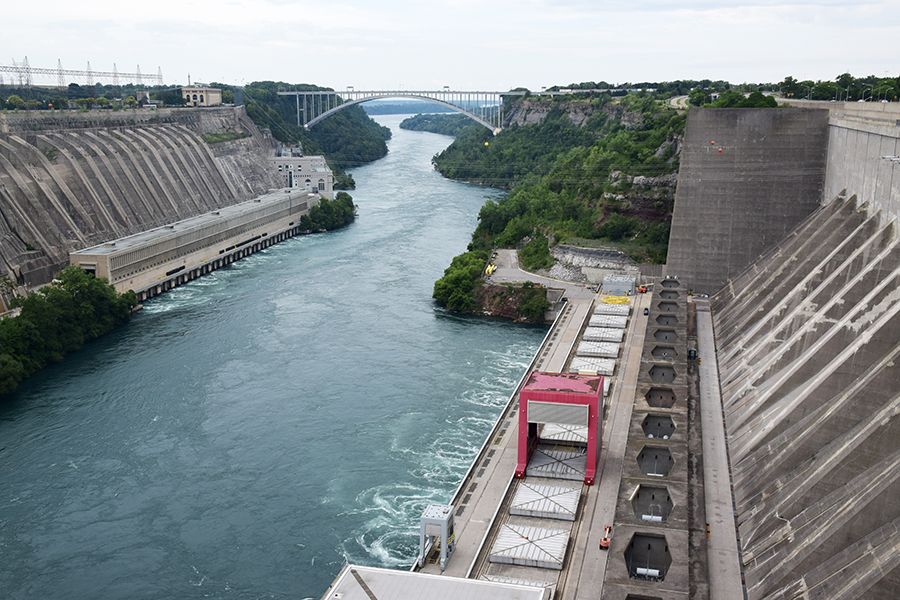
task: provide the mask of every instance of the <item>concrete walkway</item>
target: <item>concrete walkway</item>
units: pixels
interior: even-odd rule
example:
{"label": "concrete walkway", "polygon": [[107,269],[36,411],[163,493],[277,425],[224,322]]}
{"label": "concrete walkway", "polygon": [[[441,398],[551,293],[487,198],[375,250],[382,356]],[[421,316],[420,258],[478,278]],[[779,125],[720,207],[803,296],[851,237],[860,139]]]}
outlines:
{"label": "concrete walkway", "polygon": [[580,298],[593,298],[595,292],[584,284],[542,276],[521,269],[519,265],[516,250],[512,249],[498,249],[493,261],[497,266],[497,270],[486,280],[493,284],[531,282],[539,284],[549,288],[564,289],[569,299]]}
{"label": "concrete walkway", "polygon": [[710,598],[726,600],[743,600],[744,594],[741,579],[740,556],[738,550],[733,501],[717,366],[712,321],[708,300],[695,299],[700,363],[700,388],[705,506],[709,530],[708,551],[709,586]]}

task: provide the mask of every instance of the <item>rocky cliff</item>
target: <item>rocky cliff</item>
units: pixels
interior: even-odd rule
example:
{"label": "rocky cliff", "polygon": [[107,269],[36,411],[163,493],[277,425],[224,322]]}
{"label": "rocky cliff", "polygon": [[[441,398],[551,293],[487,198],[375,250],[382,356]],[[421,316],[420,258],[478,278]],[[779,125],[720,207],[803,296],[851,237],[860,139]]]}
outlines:
{"label": "rocky cliff", "polygon": [[557,112],[564,114],[573,125],[580,127],[587,125],[591,119],[596,119],[598,114],[617,119],[627,128],[639,127],[643,122],[643,116],[640,112],[631,110],[621,103],[602,100],[598,98],[592,99],[569,97],[565,98],[561,97],[550,99],[546,97],[526,97],[512,102],[504,117],[504,127],[516,126],[535,125],[543,123],[552,113]]}
{"label": "rocky cliff", "polygon": [[[67,261],[69,251],[127,235],[252,198],[277,185],[271,166],[273,141],[253,124],[240,106],[223,108],[76,112],[33,112],[0,114],[0,274],[19,285],[33,286],[48,281]],[[228,140],[209,144],[205,139]]]}

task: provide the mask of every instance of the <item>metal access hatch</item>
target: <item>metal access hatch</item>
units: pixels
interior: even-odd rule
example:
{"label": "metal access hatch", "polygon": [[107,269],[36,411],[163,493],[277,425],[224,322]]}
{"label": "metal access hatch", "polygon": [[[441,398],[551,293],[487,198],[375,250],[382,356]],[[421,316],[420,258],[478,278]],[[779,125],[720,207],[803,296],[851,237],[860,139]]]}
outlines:
{"label": "metal access hatch", "polygon": [[580,489],[558,484],[552,484],[534,483],[524,479],[517,488],[509,510],[511,515],[574,521],[580,497]]}
{"label": "metal access hatch", "polygon": [[619,328],[591,327],[587,327],[584,332],[581,340],[588,341],[622,342],[624,338],[624,330]]}
{"label": "metal access hatch", "polygon": [[618,358],[621,344],[614,342],[605,342],[583,341],[577,346],[576,354],[580,356],[611,358]]}
{"label": "metal access hatch", "polygon": [[574,373],[591,374],[610,376],[614,375],[616,360],[609,358],[575,356],[571,361],[569,371]]}
{"label": "metal access hatch", "polygon": [[551,423],[547,423],[542,426],[539,434],[539,438],[545,441],[563,444],[578,445],[582,446],[587,445],[588,439],[588,426],[571,425]]}
{"label": "metal access hatch", "polygon": [[597,314],[591,316],[589,324],[592,327],[600,327],[625,329],[627,325],[627,317],[618,315],[595,315]]}
{"label": "metal access hatch", "polygon": [[569,538],[569,531],[562,529],[554,529],[513,524],[508,523],[501,526],[498,536],[491,549],[489,559],[490,563],[500,563],[531,567],[537,567],[558,570],[562,569]]}
{"label": "metal access hatch", "polygon": [[525,473],[527,477],[541,477],[578,481],[586,479],[586,465],[587,457],[584,448],[573,448],[540,444],[535,449],[528,463]]}
{"label": "metal access hatch", "polygon": [[593,312],[594,315],[606,315],[627,316],[630,314],[631,308],[629,304],[601,304],[596,305]]}

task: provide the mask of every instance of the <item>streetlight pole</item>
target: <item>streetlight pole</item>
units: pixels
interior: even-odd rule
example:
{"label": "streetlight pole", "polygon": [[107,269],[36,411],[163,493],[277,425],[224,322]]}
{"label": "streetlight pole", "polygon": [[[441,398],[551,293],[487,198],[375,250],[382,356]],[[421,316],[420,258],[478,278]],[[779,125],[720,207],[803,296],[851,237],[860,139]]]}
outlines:
{"label": "streetlight pole", "polygon": [[[866,91],[865,88],[869,88],[870,93],[872,89],[872,85],[868,84],[863,84],[863,90],[861,98],[861,101],[865,102],[865,95]],[[871,98],[871,94],[870,94],[870,98]]]}

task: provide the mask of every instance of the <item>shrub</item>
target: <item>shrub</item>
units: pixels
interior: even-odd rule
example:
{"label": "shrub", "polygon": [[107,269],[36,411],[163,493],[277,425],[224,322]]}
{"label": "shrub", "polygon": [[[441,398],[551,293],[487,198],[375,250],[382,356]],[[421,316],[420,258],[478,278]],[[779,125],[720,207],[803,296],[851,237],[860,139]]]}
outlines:
{"label": "shrub", "polygon": [[519,262],[524,269],[532,271],[542,269],[550,268],[555,262],[549,251],[549,244],[547,238],[542,235],[537,235],[531,240],[518,252]]}

